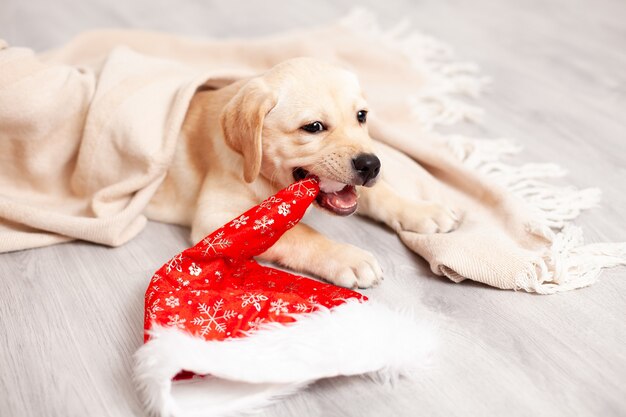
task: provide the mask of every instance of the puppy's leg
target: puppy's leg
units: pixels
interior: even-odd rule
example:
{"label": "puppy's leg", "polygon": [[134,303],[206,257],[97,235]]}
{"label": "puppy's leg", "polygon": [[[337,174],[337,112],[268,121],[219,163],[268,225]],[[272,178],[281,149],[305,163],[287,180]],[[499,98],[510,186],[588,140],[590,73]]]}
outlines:
{"label": "puppy's leg", "polygon": [[315,275],[337,285],[350,288],[367,288],[377,285],[382,278],[382,271],[375,257],[370,253],[351,245],[337,242],[330,240],[305,224],[297,224],[294,228],[286,232],[275,245],[258,258],[278,263],[294,270]]}
{"label": "puppy's leg", "polygon": [[397,232],[404,231],[410,231],[425,234],[450,232],[458,227],[459,217],[453,210],[436,203],[426,201],[420,202],[415,202],[402,197],[395,192],[387,183],[381,181],[373,187],[360,189],[359,213],[386,224]]}
{"label": "puppy's leg", "polygon": [[[297,272],[314,275],[340,286],[365,288],[377,285],[382,278],[382,270],[373,255],[354,246],[332,241],[304,224],[299,224],[285,233],[269,250],[257,258],[283,265]],[[215,182],[206,186],[199,198],[193,223],[191,236],[194,243],[199,241],[211,232],[257,203],[244,187],[220,188]]]}

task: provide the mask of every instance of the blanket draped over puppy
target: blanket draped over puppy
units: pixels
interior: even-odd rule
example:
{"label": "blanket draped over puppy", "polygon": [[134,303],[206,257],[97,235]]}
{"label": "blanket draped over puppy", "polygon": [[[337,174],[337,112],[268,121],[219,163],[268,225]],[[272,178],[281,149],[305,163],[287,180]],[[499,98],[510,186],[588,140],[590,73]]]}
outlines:
{"label": "blanket draped over puppy", "polygon": [[328,27],[253,40],[222,40],[192,39],[164,34],[121,30],[90,32],[79,36],[60,49],[41,55],[0,42],[0,252],[38,247],[78,239],[117,247],[137,235],[147,223],[142,213],[166,174],[189,102],[198,86],[210,79],[234,80],[260,73],[281,61],[298,56],[311,56],[343,65],[359,76],[371,109],[370,134],[378,143],[382,164],[404,164],[409,168],[401,178],[382,176],[405,197],[439,201],[464,213],[460,229],[448,234],[420,235],[397,225],[395,229],[404,243],[429,262],[433,272],[457,282],[469,279],[505,289],[519,289],[546,294],[593,284],[602,268],[626,263],[626,244],[595,244],[583,246],[581,230],[566,224],[586,208],[593,206],[599,199],[599,190],[562,189],[542,182],[540,178],[558,176],[562,170],[551,164],[531,164],[513,168],[500,160],[517,148],[508,142],[435,135],[431,127],[473,118],[480,110],[459,101],[458,95],[477,95],[483,82],[471,65],[452,62],[446,47],[428,37],[413,33],[400,38],[396,32],[382,32],[360,15]]}

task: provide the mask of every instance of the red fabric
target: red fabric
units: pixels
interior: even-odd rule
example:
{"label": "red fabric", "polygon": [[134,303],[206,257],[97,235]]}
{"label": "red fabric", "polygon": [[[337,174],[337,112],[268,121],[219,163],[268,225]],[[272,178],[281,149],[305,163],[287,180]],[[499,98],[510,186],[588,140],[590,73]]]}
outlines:
{"label": "red fabric", "polygon": [[260,324],[270,322],[293,322],[295,313],[307,313],[317,310],[321,306],[329,308],[339,305],[349,298],[367,299],[359,293],[258,264],[252,257],[261,254],[275,243],[283,233],[298,223],[319,192],[319,185],[316,179],[308,178],[291,185],[215,231],[196,245],[173,257],[154,274],[145,295],[145,341],[149,340],[148,330],[155,325],[176,327],[208,340],[220,340],[244,336],[246,332],[255,330]]}

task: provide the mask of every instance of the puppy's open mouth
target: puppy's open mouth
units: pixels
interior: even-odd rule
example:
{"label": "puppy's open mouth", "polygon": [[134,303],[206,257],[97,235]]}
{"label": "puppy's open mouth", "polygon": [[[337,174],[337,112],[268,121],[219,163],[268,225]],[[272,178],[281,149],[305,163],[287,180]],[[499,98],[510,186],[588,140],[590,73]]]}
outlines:
{"label": "puppy's open mouth", "polygon": [[[335,214],[342,216],[348,216],[356,211],[358,204],[358,197],[354,185],[341,183],[327,178],[320,177],[320,192],[315,201],[322,207]],[[308,171],[302,168],[296,168],[293,172],[294,179],[301,180],[305,178],[309,175]]]}

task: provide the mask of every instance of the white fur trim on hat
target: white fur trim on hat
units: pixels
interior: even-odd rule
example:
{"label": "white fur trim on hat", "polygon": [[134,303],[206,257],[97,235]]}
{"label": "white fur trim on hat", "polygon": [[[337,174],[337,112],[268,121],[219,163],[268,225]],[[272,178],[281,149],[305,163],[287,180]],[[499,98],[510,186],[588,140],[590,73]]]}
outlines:
{"label": "white fur trim on hat", "polygon": [[[393,311],[380,303],[349,300],[342,305],[329,309],[323,308],[313,313],[297,315],[297,322],[287,324],[271,323],[244,337],[220,341],[207,341],[175,328],[154,327],[151,333],[151,339],[136,352],[135,376],[144,405],[151,414],[165,417],[200,416],[230,416],[267,405],[275,398],[292,393],[316,379],[342,375],[346,376],[373,373],[386,379],[414,373],[425,365],[436,343],[431,322],[416,319],[410,314]],[[190,371],[207,377],[173,382],[172,378],[182,370]]]}

